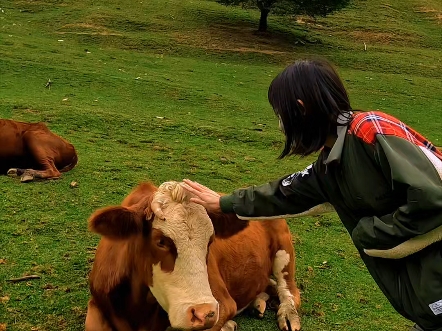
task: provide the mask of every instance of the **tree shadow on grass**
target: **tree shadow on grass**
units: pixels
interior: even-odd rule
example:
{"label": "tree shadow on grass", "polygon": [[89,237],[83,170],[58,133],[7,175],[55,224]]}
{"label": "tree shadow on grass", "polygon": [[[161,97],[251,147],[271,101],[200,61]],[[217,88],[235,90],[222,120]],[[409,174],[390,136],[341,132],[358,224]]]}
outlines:
{"label": "tree shadow on grass", "polygon": [[193,21],[199,23],[186,30],[174,31],[173,36],[176,42],[190,46],[213,50],[219,50],[243,52],[251,52],[272,55],[279,55],[287,53],[291,53],[299,51],[306,52],[308,47],[312,45],[321,44],[320,40],[312,36],[309,30],[293,21],[291,26],[279,23],[279,17],[270,17],[268,31],[264,32],[258,32],[258,12],[245,11],[241,12],[240,10],[230,11],[225,10],[215,11],[202,8],[187,8],[183,14],[184,16],[191,17]]}

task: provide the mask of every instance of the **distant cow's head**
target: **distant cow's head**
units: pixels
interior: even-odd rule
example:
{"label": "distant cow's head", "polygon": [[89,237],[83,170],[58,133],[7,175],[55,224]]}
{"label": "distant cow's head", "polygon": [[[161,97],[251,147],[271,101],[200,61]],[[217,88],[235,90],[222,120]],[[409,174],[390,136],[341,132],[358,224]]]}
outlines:
{"label": "distant cow's head", "polygon": [[[133,261],[133,266],[142,277],[161,306],[168,312],[171,326],[180,329],[204,329],[212,327],[218,321],[218,303],[213,296],[209,285],[207,267],[208,247],[214,234],[213,225],[204,208],[194,203],[189,202],[188,193],[176,182],[166,182],[157,189],[152,184],[141,184],[124,200],[121,206],[108,207],[95,212],[89,220],[91,230],[111,240],[128,240],[133,248],[128,253]],[[165,216],[165,220],[157,219],[152,212],[152,205],[161,207]]]}

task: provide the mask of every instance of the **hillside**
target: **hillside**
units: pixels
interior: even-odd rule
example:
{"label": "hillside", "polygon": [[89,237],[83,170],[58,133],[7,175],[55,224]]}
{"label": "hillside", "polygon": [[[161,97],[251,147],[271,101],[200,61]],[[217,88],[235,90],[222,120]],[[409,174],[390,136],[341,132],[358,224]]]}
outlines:
{"label": "hillside", "polygon": [[[72,142],[79,152],[79,165],[60,180],[22,184],[15,179],[0,175],[0,331],[5,323],[7,331],[82,330],[88,297],[87,277],[99,237],[88,232],[86,220],[95,209],[119,202],[140,180],[151,180],[158,184],[167,180],[193,179],[222,192],[229,192],[238,187],[261,183],[301,169],[311,162],[312,158],[277,160],[283,141],[276,119],[267,101],[267,88],[274,76],[295,59],[313,55],[326,57],[335,64],[343,78],[354,109],[379,109],[397,116],[423,133],[437,145],[442,146],[441,115],[442,105],[442,3],[438,0],[406,0],[387,3],[380,0],[355,0],[350,7],[332,16],[314,21],[308,17],[282,18],[269,16],[269,33],[257,35],[258,12],[222,6],[213,1],[191,0],[96,0],[11,0],[0,4],[0,117],[23,121],[44,121],[55,132]],[[406,331],[411,323],[396,314],[370,277],[339,220],[331,215],[290,221],[297,253],[297,279],[302,291],[302,322],[304,331]],[[240,330],[277,330],[273,312],[267,312],[262,321],[244,315],[237,318]],[[5,280],[26,274],[39,274],[41,279],[13,284]],[[71,181],[79,182],[77,188],[70,188]]]}

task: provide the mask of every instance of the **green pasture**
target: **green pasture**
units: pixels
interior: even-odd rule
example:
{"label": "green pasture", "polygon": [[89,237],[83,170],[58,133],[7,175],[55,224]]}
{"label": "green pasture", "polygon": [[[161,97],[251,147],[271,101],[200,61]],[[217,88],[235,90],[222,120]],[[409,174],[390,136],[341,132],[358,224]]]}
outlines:
{"label": "green pasture", "polygon": [[[87,276],[93,260],[93,249],[100,238],[87,230],[87,218],[96,208],[119,203],[139,181],[150,180],[157,184],[169,180],[194,179],[220,192],[229,192],[238,187],[261,183],[300,170],[311,162],[312,158],[277,159],[284,143],[277,121],[267,101],[267,88],[272,79],[288,64],[299,58],[313,55],[327,58],[335,64],[344,81],[354,109],[380,109],[398,117],[420,131],[437,145],[442,146],[442,3],[438,0],[354,0],[350,7],[325,19],[269,17],[269,33],[257,35],[258,12],[222,6],[211,0],[0,0],[0,117],[22,121],[45,121],[50,129],[75,144],[79,157],[78,166],[58,180],[22,184],[18,179],[0,176],[0,330],[15,331],[83,330],[88,294]],[[297,253],[296,277],[302,292],[301,317],[304,331],[406,331],[412,324],[396,314],[369,275],[343,227],[335,215],[289,220]],[[236,318],[241,331],[277,330],[275,313],[269,310],[262,321],[245,315]],[[11,283],[9,279],[32,274],[40,275],[40,279]],[[73,188],[69,184],[74,181],[79,185]]]}

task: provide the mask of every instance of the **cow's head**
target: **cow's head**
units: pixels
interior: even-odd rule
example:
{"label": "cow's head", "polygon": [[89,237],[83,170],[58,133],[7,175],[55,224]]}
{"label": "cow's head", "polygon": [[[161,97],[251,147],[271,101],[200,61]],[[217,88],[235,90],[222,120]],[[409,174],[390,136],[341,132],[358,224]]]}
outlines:
{"label": "cow's head", "polygon": [[[91,230],[113,240],[128,240],[133,247],[134,257],[134,268],[142,274],[143,280],[149,287],[152,293],[163,308],[169,314],[169,318],[172,328],[190,330],[211,328],[218,320],[218,303],[212,294],[209,284],[207,266],[208,247],[214,235],[214,229],[211,221],[203,207],[189,201],[188,193],[176,182],[165,182],[157,190],[153,185],[142,184],[129,195],[123,202],[121,206],[104,208],[94,213],[91,217],[89,222]],[[152,212],[152,205],[161,207],[165,216],[165,220],[157,219]]]}

